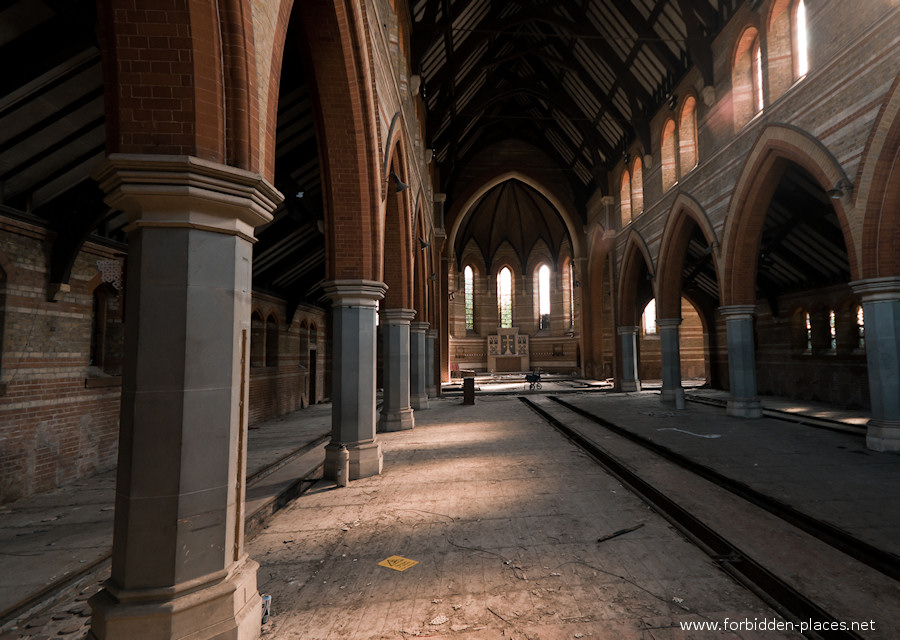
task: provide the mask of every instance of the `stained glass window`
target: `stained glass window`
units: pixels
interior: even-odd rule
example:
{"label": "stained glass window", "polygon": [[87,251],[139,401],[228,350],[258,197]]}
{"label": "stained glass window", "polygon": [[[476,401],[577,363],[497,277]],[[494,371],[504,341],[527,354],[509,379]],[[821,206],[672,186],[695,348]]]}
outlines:
{"label": "stained glass window", "polygon": [[508,267],[504,267],[500,272],[498,278],[498,303],[500,319],[500,326],[503,328],[511,328],[513,320],[512,279],[512,273]]}
{"label": "stained glass window", "polygon": [[466,330],[474,330],[474,275],[471,266],[466,266],[464,270],[465,315]]}

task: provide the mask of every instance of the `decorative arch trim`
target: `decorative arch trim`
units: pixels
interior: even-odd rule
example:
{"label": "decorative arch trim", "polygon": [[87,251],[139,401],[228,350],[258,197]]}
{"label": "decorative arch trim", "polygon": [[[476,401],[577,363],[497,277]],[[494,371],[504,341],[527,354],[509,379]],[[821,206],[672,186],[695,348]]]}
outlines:
{"label": "decorative arch trim", "polygon": [[576,257],[584,257],[584,246],[582,225],[572,206],[564,202],[562,198],[552,188],[539,178],[520,170],[506,170],[502,169],[485,177],[479,184],[454,202],[446,218],[451,224],[445,244],[449,251],[455,244],[456,237],[463,221],[481,197],[491,189],[509,180],[518,180],[536,190],[550,202],[562,218],[573,244],[573,251]]}
{"label": "decorative arch trim", "polygon": [[631,229],[628,234],[621,264],[618,295],[619,304],[618,313],[619,324],[623,326],[636,326],[639,315],[636,308],[637,302],[637,272],[642,261],[651,274],[656,274],[656,269],[648,246],[642,235],[638,231]]}

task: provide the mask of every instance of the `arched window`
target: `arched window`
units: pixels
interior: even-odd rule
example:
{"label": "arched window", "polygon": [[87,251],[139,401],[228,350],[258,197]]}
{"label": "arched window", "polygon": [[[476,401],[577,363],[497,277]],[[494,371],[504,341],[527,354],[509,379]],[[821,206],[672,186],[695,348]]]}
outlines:
{"label": "arched window", "polygon": [[276,319],[273,315],[269,315],[266,320],[265,327],[265,366],[276,366],[278,355],[278,327]]}
{"label": "arched window", "polygon": [[90,365],[98,368],[109,375],[121,375],[123,348],[123,337],[121,320],[119,312],[119,297],[118,292],[111,284],[103,283],[96,287],[93,293],[92,326],[90,352]]}
{"label": "arched window", "polygon": [[662,186],[664,191],[670,189],[677,182],[676,155],[676,130],[674,120],[669,119],[664,125],[661,142],[661,160]]}
{"label": "arched window", "polygon": [[774,100],[781,96],[793,83],[808,74],[808,48],[806,10],[804,0],[776,0],[771,9],[767,30],[767,68],[769,99]]}
{"label": "arched window", "polygon": [[507,267],[503,267],[498,276],[497,285],[498,307],[501,328],[511,328],[513,325],[513,306],[512,283],[512,271]]}
{"label": "arched window", "polygon": [[804,0],[798,0],[795,5],[794,20],[794,44],[795,76],[798,80],[807,74],[809,70],[808,45],[807,18],[805,4]]}
{"label": "arched window", "polygon": [[467,331],[474,331],[474,273],[472,267],[467,265],[464,270],[464,284],[465,306],[465,326]]}
{"label": "arched window", "polygon": [[744,32],[737,44],[732,72],[732,90],[734,119],[736,128],[742,128],[757,113],[763,108],[762,58],[758,33],[755,28],[748,28]]}
{"label": "arched window", "polygon": [[550,290],[551,284],[551,275],[550,268],[545,264],[540,267],[538,271],[538,289],[539,311],[539,330],[550,330],[551,296]]}
{"label": "arched window", "polygon": [[833,309],[829,311],[829,329],[830,349],[833,353],[837,348],[836,317],[835,312]]}
{"label": "arched window", "polygon": [[764,104],[763,83],[763,70],[761,49],[758,37],[753,46],[753,59],[754,101],[755,113],[760,112],[763,108]]}
{"label": "arched window", "polygon": [[620,200],[621,222],[622,228],[630,223],[632,218],[631,191],[631,181],[627,169],[623,172],[620,189]]}
{"label": "arched window", "polygon": [[856,309],[856,325],[857,347],[859,349],[865,349],[865,329],[863,308],[860,304]]}
{"label": "arched window", "polygon": [[259,311],[254,311],[251,316],[251,331],[250,362],[250,367],[260,367],[265,365],[265,324]]}
{"label": "arched window", "polygon": [[645,335],[653,335],[657,333],[657,326],[656,322],[657,318],[656,309],[656,303],[655,299],[651,299],[649,303],[645,307],[642,316],[641,324]]}
{"label": "arched window", "polygon": [[696,100],[690,96],[685,99],[682,108],[678,131],[678,138],[680,169],[680,175],[682,176],[689,172],[698,164],[696,110]]}
{"label": "arched window", "polygon": [[812,342],[812,333],[811,320],[809,312],[805,312],[804,317],[804,323],[806,335],[806,352],[812,352],[813,345]]}
{"label": "arched window", "polygon": [[635,159],[632,172],[631,189],[631,206],[634,217],[643,212],[644,206],[642,172],[642,163],[639,157]]}

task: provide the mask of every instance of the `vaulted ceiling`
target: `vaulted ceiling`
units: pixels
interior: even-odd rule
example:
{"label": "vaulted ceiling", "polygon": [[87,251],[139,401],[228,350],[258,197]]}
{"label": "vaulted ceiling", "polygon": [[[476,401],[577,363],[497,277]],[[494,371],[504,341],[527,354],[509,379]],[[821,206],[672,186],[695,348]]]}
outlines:
{"label": "vaulted ceiling", "polygon": [[654,113],[671,99],[673,88],[691,66],[698,67],[706,84],[713,84],[711,42],[739,4],[738,0],[519,0],[504,2],[486,0],[413,0],[412,71],[422,77],[421,89],[428,111],[428,142],[441,166],[442,190],[451,193],[460,172],[475,152],[495,142],[511,138],[527,141],[557,160],[576,193],[585,193],[606,181],[606,174],[634,141],[650,152],[649,122]]}

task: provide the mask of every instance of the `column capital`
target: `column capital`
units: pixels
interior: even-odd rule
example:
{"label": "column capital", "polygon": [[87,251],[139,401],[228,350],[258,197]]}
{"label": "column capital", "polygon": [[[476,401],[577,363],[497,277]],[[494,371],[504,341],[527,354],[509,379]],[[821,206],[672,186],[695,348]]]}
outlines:
{"label": "column capital", "polygon": [[615,203],[615,197],[613,196],[608,195],[606,196],[602,196],[601,199],[601,203],[605,206],[613,206]]}
{"label": "column capital", "polygon": [[376,310],[378,301],[383,299],[388,287],[382,282],[359,279],[342,279],[323,283],[323,290],[335,306],[352,307],[368,307]]}
{"label": "column capital", "polygon": [[855,281],[850,283],[852,290],[861,296],[863,302],[872,302],[895,301],[900,300],[900,277],[883,277],[881,278],[874,278]]}
{"label": "column capital", "polygon": [[617,334],[622,335],[637,334],[640,328],[641,327],[635,326],[617,326]]}
{"label": "column capital", "polygon": [[430,323],[426,322],[410,322],[410,331],[420,333],[427,333]]}
{"label": "column capital", "polygon": [[110,207],[123,211],[131,221],[127,231],[143,227],[188,228],[240,236],[252,242],[254,228],[272,220],[272,213],[284,196],[258,174],[190,156],[136,154],[111,154],[108,159],[92,176],[106,194],[105,201]]}
{"label": "column capital", "polygon": [[657,326],[661,329],[665,329],[676,328],[683,322],[683,318],[658,318],[656,322]]}
{"label": "column capital", "polygon": [[752,319],[756,311],[756,304],[749,304],[747,305],[733,305],[721,306],[717,309],[721,315],[726,318],[726,321],[744,319]]}
{"label": "column capital", "polygon": [[426,332],[426,338],[432,339],[436,340],[439,336],[440,332],[436,329],[428,329]]}
{"label": "column capital", "polygon": [[433,198],[433,202],[438,203],[442,203],[446,201],[446,193],[434,193]]}
{"label": "column capital", "polygon": [[382,309],[380,312],[380,318],[383,325],[397,325],[410,324],[411,320],[415,317],[416,313],[414,309],[392,308],[388,309]]}

